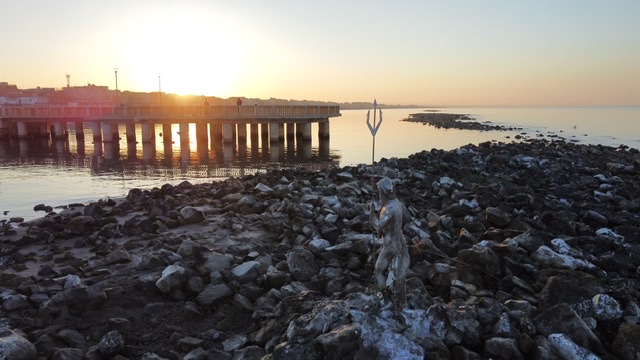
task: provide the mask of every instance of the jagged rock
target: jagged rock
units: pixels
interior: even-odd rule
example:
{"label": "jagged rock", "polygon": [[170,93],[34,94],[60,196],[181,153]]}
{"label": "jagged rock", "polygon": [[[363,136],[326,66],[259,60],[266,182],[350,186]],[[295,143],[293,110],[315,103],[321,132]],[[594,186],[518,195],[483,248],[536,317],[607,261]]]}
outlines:
{"label": "jagged rock", "polygon": [[360,325],[356,324],[345,324],[334,329],[317,337],[313,340],[314,346],[319,352],[323,359],[332,359],[336,360],[343,359],[354,358],[354,353],[358,351],[361,345],[360,342]]}
{"label": "jagged rock", "polygon": [[604,349],[600,341],[579,316],[565,303],[561,303],[550,308],[539,315],[534,320],[537,332],[545,336],[549,336],[553,334],[564,334],[570,338],[572,342],[597,354],[603,353]]}
{"label": "jagged rock", "polygon": [[101,339],[99,343],[99,350],[101,355],[106,358],[110,358],[117,354],[121,353],[125,347],[125,341],[121,334],[117,330],[112,330],[104,335]]}
{"label": "jagged rock", "polygon": [[499,227],[504,227],[509,224],[511,220],[510,216],[500,209],[495,207],[486,207],[485,212],[486,219],[489,223]]}
{"label": "jagged rock", "polygon": [[549,341],[553,346],[556,352],[560,354],[564,359],[575,359],[594,360],[598,360],[601,358],[592,352],[585,348],[576,344],[576,343],[572,341],[570,337],[564,334],[558,333],[556,334],[550,334],[548,337]]}
{"label": "jagged rock", "polygon": [[236,266],[231,269],[231,273],[235,279],[242,283],[250,282],[254,280],[258,277],[259,273],[258,272],[261,264],[257,261],[249,261],[242,264]]}
{"label": "jagged rock", "polygon": [[183,267],[174,263],[173,265],[170,265],[163,270],[160,279],[157,280],[156,283],[157,288],[164,293],[167,293],[173,290],[182,288],[187,278],[187,270]]}
{"label": "jagged rock", "polygon": [[213,304],[220,300],[230,296],[233,294],[232,290],[225,284],[215,284],[217,285],[210,284],[196,297],[197,301],[200,305],[204,306],[208,306]]}
{"label": "jagged rock", "polygon": [[82,235],[88,235],[92,233],[94,229],[95,221],[93,217],[84,215],[80,215],[82,216],[77,216],[68,221],[65,225],[65,231],[71,234]]}
{"label": "jagged rock", "polygon": [[510,338],[498,337],[494,337],[489,339],[485,343],[485,349],[484,354],[485,358],[498,359],[520,359],[524,360],[525,357],[518,347],[517,340]]}
{"label": "jagged rock", "polygon": [[182,220],[184,224],[196,224],[202,222],[205,218],[204,212],[200,209],[190,206],[186,206],[180,210],[180,215],[182,216]]}
{"label": "jagged rock", "polygon": [[4,359],[21,360],[33,360],[37,358],[37,349],[33,344],[24,337],[12,330],[5,328],[0,330],[0,358]]}
{"label": "jagged rock", "polygon": [[620,324],[612,346],[612,353],[624,360],[628,360],[637,359],[640,352],[640,325],[632,323],[627,323],[625,322]]}
{"label": "jagged rock", "polygon": [[550,276],[545,279],[545,284],[539,295],[540,303],[542,309],[549,308],[557,304],[572,304],[579,303],[585,300],[590,300],[596,295],[604,292],[605,289],[598,279],[591,275],[583,272],[575,271],[558,271],[557,275]]}
{"label": "jagged rock", "polygon": [[292,277],[296,280],[301,281],[309,281],[319,270],[317,263],[316,265],[314,254],[305,249],[295,249],[287,252],[287,264]]}

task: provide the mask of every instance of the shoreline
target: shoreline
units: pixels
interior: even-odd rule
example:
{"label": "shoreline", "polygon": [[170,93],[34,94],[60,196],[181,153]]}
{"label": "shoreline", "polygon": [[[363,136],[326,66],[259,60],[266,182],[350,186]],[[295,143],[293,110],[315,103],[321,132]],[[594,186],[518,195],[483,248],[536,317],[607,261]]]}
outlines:
{"label": "shoreline", "polygon": [[[2,255],[0,283],[6,290],[0,300],[7,321],[1,342],[21,343],[27,353],[47,357],[73,353],[78,356],[162,359],[203,356],[285,359],[297,354],[307,358],[394,357],[419,358],[436,354],[451,358],[463,353],[517,358],[535,352],[539,358],[565,351],[587,351],[598,356],[623,358],[639,350],[632,335],[640,332],[640,154],[636,149],[576,144],[563,140],[534,139],[517,142],[487,142],[447,151],[432,149],[401,158],[384,159],[373,165],[348,166],[318,171],[286,169],[195,185],[188,182],[151,189],[132,189],[123,200],[100,200],[20,224],[17,229],[0,228]],[[384,175],[395,180],[397,197],[406,205],[413,220],[402,228],[412,254],[407,308],[392,311],[387,300],[377,296],[373,285],[368,210],[375,193],[373,183]],[[428,324],[443,324],[438,332]]]}

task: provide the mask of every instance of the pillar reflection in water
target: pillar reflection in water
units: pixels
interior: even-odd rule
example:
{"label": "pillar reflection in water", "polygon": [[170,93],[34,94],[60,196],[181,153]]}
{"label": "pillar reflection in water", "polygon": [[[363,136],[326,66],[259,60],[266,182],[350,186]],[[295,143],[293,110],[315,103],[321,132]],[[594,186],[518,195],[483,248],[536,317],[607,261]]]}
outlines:
{"label": "pillar reflection in water", "polygon": [[101,157],[103,153],[102,152],[102,142],[100,141],[94,141],[93,144],[93,148],[94,156]]}
{"label": "pillar reflection in water", "polygon": [[10,154],[10,142],[4,139],[0,139],[0,159],[8,159]]}
{"label": "pillar reflection in water", "polygon": [[223,159],[225,163],[229,163],[233,162],[235,149],[235,144],[231,142],[223,142]]}
{"label": "pillar reflection in water", "polygon": [[67,147],[65,146],[67,143],[66,141],[58,139],[59,140],[56,140],[54,144],[55,146],[55,150],[57,154],[62,155],[66,153]]}
{"label": "pillar reflection in water", "polygon": [[18,141],[19,155],[21,158],[28,158],[29,156],[30,145],[28,140],[26,139],[19,139]]}

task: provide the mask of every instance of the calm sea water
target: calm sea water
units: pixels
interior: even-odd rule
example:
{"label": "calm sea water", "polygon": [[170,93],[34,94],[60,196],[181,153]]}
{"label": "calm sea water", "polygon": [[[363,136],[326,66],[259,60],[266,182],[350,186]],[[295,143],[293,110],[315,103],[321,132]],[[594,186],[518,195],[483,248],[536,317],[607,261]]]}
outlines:
{"label": "calm sea water", "polygon": [[[420,124],[401,121],[411,114],[434,109],[383,109],[383,119],[373,144],[373,138],[366,124],[366,110],[342,110],[342,117],[330,119],[331,135],[328,143],[319,143],[317,124],[312,127],[312,142],[305,144],[287,141],[280,147],[270,146],[267,139],[248,139],[246,146],[217,146],[213,149],[199,147],[192,135],[188,144],[179,142],[178,125],[172,127],[174,143],[167,146],[163,145],[160,126],[156,126],[157,142],[152,148],[146,148],[140,143],[130,146],[126,141],[124,126],[120,128],[121,140],[115,150],[93,145],[90,130],[85,130],[85,143],[76,143],[73,127],[69,129],[69,141],[50,143],[46,141],[24,143],[0,141],[0,220],[15,216],[29,219],[44,215],[33,211],[35,204],[46,204],[54,207],[74,203],[83,203],[111,197],[125,196],[130,189],[158,187],[166,183],[176,183],[186,180],[196,183],[222,179],[282,166],[297,166],[311,168],[354,165],[376,161],[383,157],[404,157],[417,152],[434,148],[449,150],[468,144],[476,144],[486,141],[512,141],[517,134],[532,138],[542,135],[556,135],[579,143],[602,144],[616,147],[623,144],[640,150],[640,107],[573,107],[568,108],[443,108],[434,110],[473,115],[478,121],[519,128],[512,131],[494,131],[486,132],[451,129],[446,130]],[[190,133],[195,135],[195,126],[191,125]]]}

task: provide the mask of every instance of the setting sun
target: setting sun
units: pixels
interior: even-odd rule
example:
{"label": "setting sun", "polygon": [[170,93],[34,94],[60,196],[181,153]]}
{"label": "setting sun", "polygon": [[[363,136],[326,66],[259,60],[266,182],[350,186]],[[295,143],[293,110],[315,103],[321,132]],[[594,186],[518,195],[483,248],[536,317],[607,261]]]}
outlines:
{"label": "setting sun", "polygon": [[124,64],[115,64],[119,69],[122,84],[131,88],[182,94],[229,96],[248,56],[245,50],[247,45],[241,43],[241,39],[245,36],[236,24],[232,23],[220,13],[215,13],[195,7],[181,6],[149,9],[139,13],[133,13],[125,19],[127,23],[123,28],[130,29],[125,33],[120,31],[118,42],[123,46],[117,50],[126,53]]}

